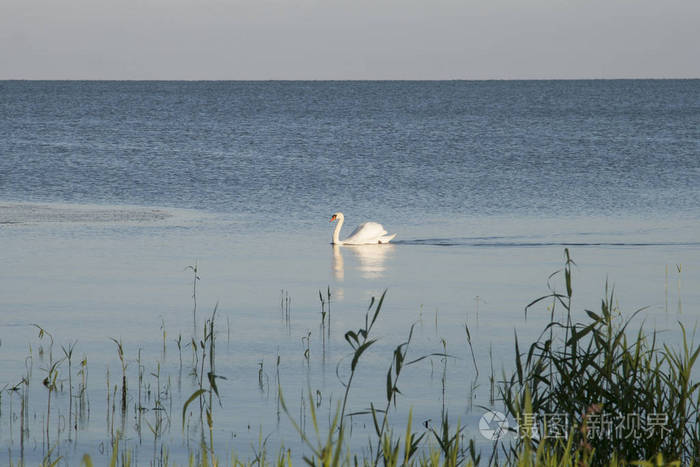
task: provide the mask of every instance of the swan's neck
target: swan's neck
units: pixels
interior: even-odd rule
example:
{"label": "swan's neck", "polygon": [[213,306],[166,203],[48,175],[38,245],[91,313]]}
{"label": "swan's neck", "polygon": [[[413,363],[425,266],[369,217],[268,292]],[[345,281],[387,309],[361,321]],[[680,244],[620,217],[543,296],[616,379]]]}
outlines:
{"label": "swan's neck", "polygon": [[339,233],[343,224],[344,219],[343,217],[339,217],[337,223],[337,224],[334,230],[332,238],[332,243],[336,245],[341,245],[344,243],[343,242],[339,240]]}

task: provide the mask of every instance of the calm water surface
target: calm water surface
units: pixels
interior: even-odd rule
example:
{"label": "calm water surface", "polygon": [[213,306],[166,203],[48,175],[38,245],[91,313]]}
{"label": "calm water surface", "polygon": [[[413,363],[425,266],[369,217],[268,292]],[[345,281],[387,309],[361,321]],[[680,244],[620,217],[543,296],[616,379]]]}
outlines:
{"label": "calm water surface", "polygon": [[[578,312],[599,307],[606,280],[614,284],[620,309],[626,314],[648,305],[644,318],[670,342],[676,341],[678,319],[693,329],[700,311],[700,81],[631,81],[473,82],[0,82],[0,379],[1,389],[0,443],[19,459],[19,397],[10,391],[31,368],[30,430],[24,456],[41,460],[47,390],[41,385],[49,357],[48,337],[39,338],[36,323],[54,336],[53,357],[63,356],[60,346],[77,341],[72,371],[76,386],[78,360],[87,357],[89,414],[67,441],[68,366],[62,362],[51,418],[51,441],[69,462],[88,451],[101,463],[113,429],[123,431],[140,464],[153,461],[153,434],[146,428],[138,435],[136,410],[139,362],[151,395],[142,417],[155,422],[154,393],[161,392],[167,421],[164,439],[173,456],[185,459],[188,438],[197,443],[196,429],[181,435],[181,406],[194,389],[190,341],[193,331],[192,271],[185,267],[198,265],[197,316],[200,326],[217,304],[217,369],[222,405],[215,414],[217,452],[249,455],[261,432],[275,450],[281,441],[301,453],[298,439],[284,413],[278,417],[276,363],[279,355],[279,379],[294,418],[300,418],[301,394],[312,388],[325,421],[337,405],[348,370],[345,331],[361,327],[370,298],[389,290],[375,333],[379,340],[363,360],[349,403],[353,412],[381,402],[392,351],[416,325],[409,353],[415,357],[445,349],[456,358],[424,360],[402,373],[400,404],[391,421],[403,431],[410,407],[416,423],[438,424],[443,401],[443,365],[447,364],[444,397],[451,418],[462,420],[466,435],[489,447],[478,431],[478,421],[489,401],[490,353],[497,376],[512,368],[514,330],[523,343],[537,336],[547,315],[543,308],[524,316],[524,305],[546,292],[547,275],[561,267],[564,248],[569,248],[577,265],[574,271],[574,302]],[[346,214],[346,235],[361,221],[376,220],[397,236],[394,245],[332,248],[329,216],[340,209]],[[107,371],[113,388],[122,371],[112,337],[122,340],[126,352],[130,407],[123,419],[108,420]],[[319,290],[331,291],[331,328],[321,329]],[[369,420],[357,415],[350,444],[365,447]],[[465,324],[470,326],[479,379],[466,342]],[[290,297],[289,322],[280,307],[284,297]],[[176,339],[182,335],[182,371]]]}

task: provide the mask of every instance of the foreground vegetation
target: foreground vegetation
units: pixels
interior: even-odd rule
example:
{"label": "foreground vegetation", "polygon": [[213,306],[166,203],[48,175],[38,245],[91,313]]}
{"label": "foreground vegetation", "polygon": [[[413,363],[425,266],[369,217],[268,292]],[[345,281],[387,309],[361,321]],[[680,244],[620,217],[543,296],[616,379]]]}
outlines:
{"label": "foreground vegetation", "polygon": [[[494,383],[497,395],[490,411],[500,407],[516,425],[496,424],[492,446],[489,450],[464,436],[464,426],[450,418],[444,405],[436,427],[413,426],[411,409],[400,407],[402,370],[430,357],[451,358],[446,350],[408,359],[408,350],[414,333],[411,325],[405,340],[394,348],[387,365],[384,400],[372,402],[367,410],[349,412],[347,401],[364,356],[377,340],[372,331],[380,317],[385,295],[371,301],[361,326],[344,334],[350,353],[343,363],[349,365],[343,395],[326,427],[320,422],[310,387],[304,414],[296,415],[287,407],[281,382],[277,379],[277,398],[282,411],[305,445],[306,456],[283,446],[270,447],[262,437],[250,457],[238,457],[241,453],[215,452],[215,426],[221,376],[216,373],[216,308],[198,331],[196,315],[197,268],[193,266],[193,335],[190,343],[195,389],[178,412],[177,422],[164,414],[168,401],[169,384],[156,383],[156,391],[146,390],[139,353],[138,394],[133,400],[139,438],[143,425],[154,439],[154,453],[149,465],[231,466],[266,465],[288,466],[299,461],[312,466],[394,465],[437,466],[477,465],[560,466],[609,465],[690,465],[700,461],[700,383],[693,378],[700,349],[679,322],[682,339],[675,347],[658,342],[656,331],[646,332],[640,323],[635,331],[631,329],[640,310],[625,318],[616,306],[614,292],[606,286],[599,311],[573,309],[573,263],[566,249],[563,268],[547,280],[549,292],[526,306],[525,313],[546,312],[550,317],[539,337],[523,351],[516,333],[514,371]],[[67,364],[69,397],[68,426],[77,429],[89,408],[84,396],[87,385],[86,358],[79,362],[77,394],[73,395],[72,369],[74,344],[62,348],[63,359],[53,359],[53,337],[38,325],[40,339],[51,338],[44,385],[48,394],[44,439],[46,455],[42,465],[63,465],[65,461],[53,451],[58,442],[50,436],[52,395],[62,390],[58,374],[63,363]],[[113,340],[122,370],[112,390],[107,372],[107,423],[111,428],[107,446],[111,446],[110,466],[127,466],[141,464],[123,444],[124,416],[129,405],[127,363],[121,341]],[[172,459],[163,441],[157,449],[166,429],[178,429],[195,434],[187,459]],[[31,371],[15,386],[5,391],[20,394],[20,417],[21,457],[12,465],[24,465],[24,445],[28,408],[28,389]],[[367,417],[373,432],[361,452],[349,448],[349,417]],[[326,295],[319,293],[323,323],[330,320],[330,288]],[[390,419],[400,410],[408,411],[407,426],[398,428]],[[81,465],[93,466],[93,459],[87,454],[81,458]],[[299,417],[309,417],[313,430],[306,430]],[[281,308],[289,319],[288,297]],[[146,401],[157,409],[146,413]],[[178,349],[186,347],[178,337]],[[469,347],[472,339],[466,327]]]}
{"label": "foreground vegetation", "polygon": [[682,339],[677,347],[658,342],[656,331],[647,333],[640,324],[636,331],[630,330],[634,319],[642,310],[637,311],[625,320],[615,305],[614,293],[607,285],[599,312],[585,310],[585,320],[576,322],[572,305],[572,268],[574,264],[567,249],[564,269],[550,276],[550,280],[563,276],[563,285],[561,293],[549,282],[550,293],[530,303],[525,311],[543,301],[549,301],[550,321],[536,342],[532,343],[526,353],[521,353],[516,335],[516,372],[502,383],[501,392],[507,411],[523,422],[520,426],[521,436],[505,455],[509,462],[528,450],[537,450],[544,458],[556,460],[577,458],[576,464],[596,465],[651,460],[689,465],[700,461],[700,420],[697,413],[700,403],[700,383],[693,379],[700,347],[689,340],[684,325],[679,323]]}

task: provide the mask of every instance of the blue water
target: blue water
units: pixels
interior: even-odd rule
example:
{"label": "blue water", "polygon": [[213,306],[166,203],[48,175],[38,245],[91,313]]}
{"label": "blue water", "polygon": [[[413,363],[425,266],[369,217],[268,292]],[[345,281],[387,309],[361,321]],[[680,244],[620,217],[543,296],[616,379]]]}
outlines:
{"label": "blue water", "polygon": [[172,206],[284,219],[298,227],[340,208],[353,214],[375,217],[389,212],[394,218],[430,220],[473,215],[599,215],[680,213],[697,217],[700,204],[700,80],[629,80],[621,81],[356,82],[0,82],[0,199]]}
{"label": "blue water", "polygon": [[[64,425],[52,428],[52,443],[60,439],[56,453],[74,461],[87,451],[101,464],[109,460],[99,444],[110,440],[105,379],[109,367],[113,386],[121,371],[112,337],[124,341],[131,392],[137,385],[139,348],[147,381],[153,388],[158,364],[172,385],[163,389],[169,422],[161,441],[182,464],[187,457],[186,439],[197,441],[196,429],[182,437],[180,408],[196,386],[188,375],[191,349],[183,351],[184,374],[179,371],[178,335],[188,342],[192,334],[192,265],[198,264],[198,323],[218,305],[217,359],[222,405],[216,412],[216,451],[250,457],[260,432],[269,436],[273,453],[281,441],[299,456],[303,449],[286,416],[276,417],[276,356],[281,355],[280,380],[293,416],[300,417],[300,392],[320,390],[325,421],[343,392],[335,372],[346,376],[348,346],[342,335],[360,326],[371,297],[390,289],[376,331],[379,342],[366,355],[348,403],[355,412],[381,400],[391,353],[415,322],[413,356],[449,350],[445,404],[471,437],[488,447],[478,430],[478,419],[489,404],[487,378],[492,362],[497,374],[512,369],[514,330],[523,343],[537,336],[548,314],[533,310],[525,321],[523,306],[545,293],[548,274],[561,267],[564,247],[573,254],[575,302],[579,311],[597,308],[607,279],[614,285],[623,314],[648,306],[643,318],[669,342],[676,340],[678,319],[692,329],[700,314],[700,80],[629,80],[615,81],[348,82],[0,82],[0,389],[13,387],[31,365],[31,432],[25,455],[32,462],[47,453],[42,443],[46,390],[42,384],[50,346],[32,325],[37,323],[55,336],[54,355],[63,355],[59,347],[77,340],[76,355],[88,356],[91,415],[70,442]],[[392,425],[403,432],[411,406],[416,428],[426,420],[438,421],[442,403],[442,359],[426,359],[405,375],[399,409],[392,413]],[[392,245],[330,248],[330,214],[340,210],[346,215],[345,235],[358,223],[373,219],[398,235]],[[18,412],[18,398],[5,391],[0,401],[0,444],[15,462],[19,457],[19,427],[6,414]],[[153,460],[153,435],[136,434],[132,394],[123,443],[144,465]],[[322,338],[318,290],[332,290],[331,333]],[[65,361],[60,368],[64,389],[55,395],[52,421],[65,417],[68,400]],[[366,447],[368,419],[354,418],[351,446]],[[472,391],[475,373],[463,326],[470,327],[480,378]],[[289,293],[292,319],[287,324],[279,303]],[[151,405],[143,415],[153,424],[157,413]]]}

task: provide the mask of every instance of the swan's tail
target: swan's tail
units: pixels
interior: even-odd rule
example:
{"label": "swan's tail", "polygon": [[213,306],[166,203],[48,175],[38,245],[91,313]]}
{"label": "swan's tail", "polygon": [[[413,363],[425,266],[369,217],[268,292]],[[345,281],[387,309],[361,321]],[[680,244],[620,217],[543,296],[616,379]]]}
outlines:
{"label": "swan's tail", "polygon": [[389,235],[383,236],[378,239],[378,243],[383,244],[388,243],[397,235],[395,234],[391,234],[393,235]]}

